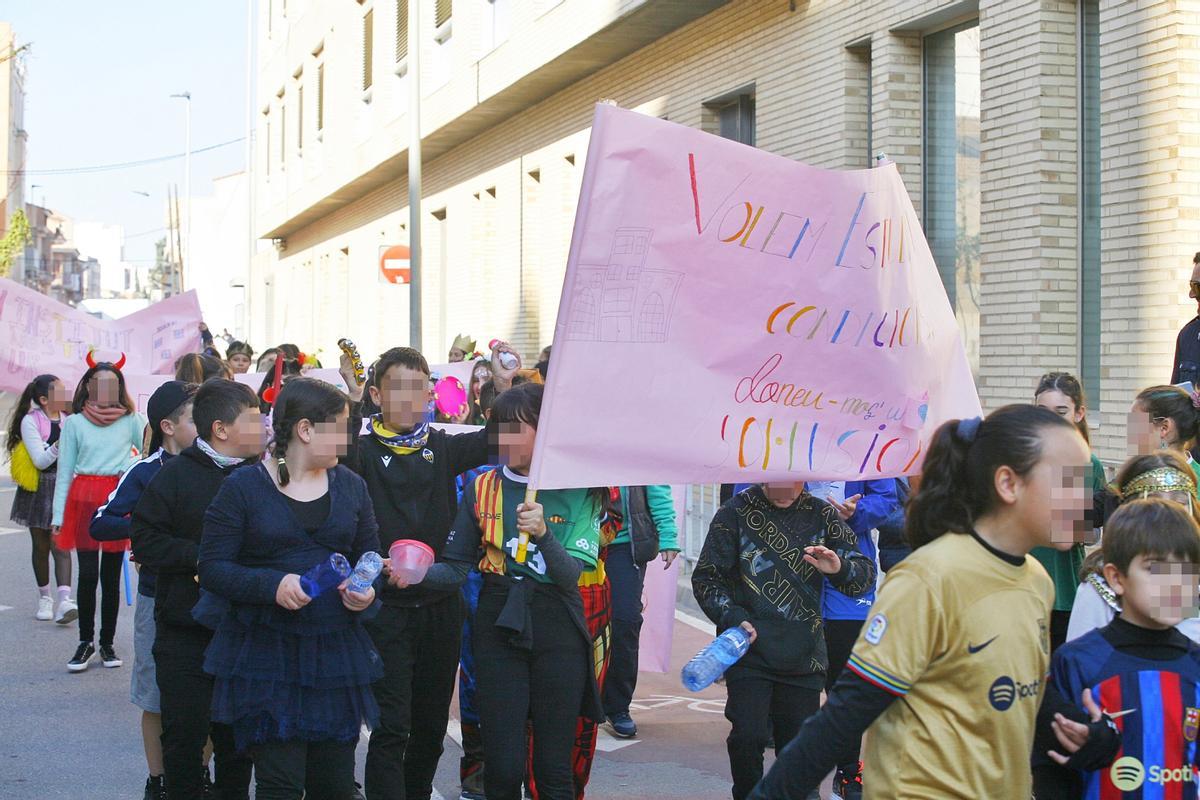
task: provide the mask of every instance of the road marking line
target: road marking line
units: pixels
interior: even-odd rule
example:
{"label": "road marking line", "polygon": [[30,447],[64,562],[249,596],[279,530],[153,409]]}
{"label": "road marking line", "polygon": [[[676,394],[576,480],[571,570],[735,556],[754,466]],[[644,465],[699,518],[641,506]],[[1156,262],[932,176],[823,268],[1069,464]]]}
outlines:
{"label": "road marking line", "polygon": [[632,745],[639,744],[641,740],[637,739],[622,739],[615,736],[607,730],[604,726],[600,726],[597,731],[597,741],[596,750],[600,752],[610,753]]}
{"label": "road marking line", "polygon": [[713,624],[676,608],[674,614],[676,620],[705,633],[713,636],[715,628]]}
{"label": "road marking line", "polygon": [[14,607],[6,605],[0,605],[0,612],[4,611],[13,610]]}

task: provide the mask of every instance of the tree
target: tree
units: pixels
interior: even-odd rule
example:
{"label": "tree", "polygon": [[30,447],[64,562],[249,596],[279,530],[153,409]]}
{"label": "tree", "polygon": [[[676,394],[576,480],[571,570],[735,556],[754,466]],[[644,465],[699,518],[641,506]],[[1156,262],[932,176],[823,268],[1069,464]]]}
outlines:
{"label": "tree", "polygon": [[0,276],[7,277],[10,273],[12,265],[17,256],[21,255],[27,245],[31,244],[33,240],[27,218],[22,210],[18,210],[11,217],[8,228],[3,238],[0,238]]}

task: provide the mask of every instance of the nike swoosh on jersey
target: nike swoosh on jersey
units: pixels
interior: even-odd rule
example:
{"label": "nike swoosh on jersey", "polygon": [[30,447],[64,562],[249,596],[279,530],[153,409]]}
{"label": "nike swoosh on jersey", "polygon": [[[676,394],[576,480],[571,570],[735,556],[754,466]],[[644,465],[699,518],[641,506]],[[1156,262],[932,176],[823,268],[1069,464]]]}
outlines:
{"label": "nike swoosh on jersey", "polygon": [[999,637],[997,635],[979,645],[974,645],[968,644],[968,654],[975,654],[981,651],[987,647]]}

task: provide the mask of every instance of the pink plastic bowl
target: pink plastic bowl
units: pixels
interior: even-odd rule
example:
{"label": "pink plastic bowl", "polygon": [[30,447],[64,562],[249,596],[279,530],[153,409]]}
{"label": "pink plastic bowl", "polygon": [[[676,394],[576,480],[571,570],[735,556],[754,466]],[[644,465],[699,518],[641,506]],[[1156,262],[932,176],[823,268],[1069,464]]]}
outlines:
{"label": "pink plastic bowl", "polygon": [[398,575],[408,584],[417,584],[421,582],[434,561],[434,552],[429,546],[422,542],[414,540],[397,540],[389,547],[389,553],[391,560],[390,568],[392,573]]}

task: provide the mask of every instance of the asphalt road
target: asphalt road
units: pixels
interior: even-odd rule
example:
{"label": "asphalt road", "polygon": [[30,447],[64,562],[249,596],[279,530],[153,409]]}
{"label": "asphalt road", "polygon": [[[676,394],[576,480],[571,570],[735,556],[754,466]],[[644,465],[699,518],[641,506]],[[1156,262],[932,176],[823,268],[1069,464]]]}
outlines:
{"label": "asphalt road", "polygon": [[[140,800],[146,773],[140,734],[140,711],[129,702],[130,665],[132,661],[132,609],[122,604],[115,647],[127,666],[105,670],[96,662],[83,674],[69,674],[65,667],[77,643],[77,626],[35,621],[36,591],[29,564],[29,534],[7,522],[13,491],[6,475],[0,486],[0,730],[0,800]],[[678,670],[711,636],[709,627],[682,610],[675,627],[671,674],[642,673],[632,713],[641,730],[636,740],[620,740],[603,732],[588,794],[590,798],[638,798],[708,800],[728,799],[730,782],[725,746],[728,724],[723,715],[724,691],[719,685],[698,694],[688,693],[679,683]],[[435,797],[458,798],[458,721],[452,719],[435,786]],[[365,753],[365,739],[358,752],[360,774]]]}

